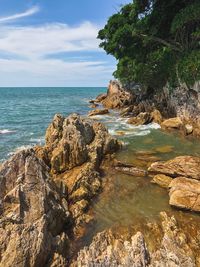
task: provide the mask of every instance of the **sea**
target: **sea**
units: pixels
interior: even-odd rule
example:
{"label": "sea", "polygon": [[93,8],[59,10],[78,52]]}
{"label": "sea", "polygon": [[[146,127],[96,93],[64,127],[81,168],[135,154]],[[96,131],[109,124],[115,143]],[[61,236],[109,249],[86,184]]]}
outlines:
{"label": "sea", "polygon": [[[88,101],[95,98],[98,94],[106,92],[107,88],[105,87],[98,87],[94,88],[88,87],[83,87],[49,88],[27,88],[5,88],[1,87],[0,90],[0,161],[2,162],[14,153],[22,149],[37,145],[43,145],[45,141],[45,132],[54,115],[57,113],[67,116],[71,113],[77,113],[85,117],[90,110]],[[133,127],[127,124],[126,120],[119,118],[118,114],[114,111],[108,116],[96,116],[96,119],[102,120],[104,122],[108,125],[110,133],[114,135],[121,134],[125,130],[124,134],[144,135],[149,134],[149,129],[153,126],[145,126],[142,128]],[[156,128],[155,124],[152,128]]]}

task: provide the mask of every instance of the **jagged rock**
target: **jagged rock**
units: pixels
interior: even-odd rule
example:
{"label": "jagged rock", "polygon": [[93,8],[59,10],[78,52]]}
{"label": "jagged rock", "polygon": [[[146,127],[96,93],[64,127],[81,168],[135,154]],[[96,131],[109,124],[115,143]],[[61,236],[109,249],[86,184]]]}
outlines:
{"label": "jagged rock", "polygon": [[161,174],[157,174],[159,175],[155,175],[152,180],[151,182],[157,184],[162,187],[167,188],[169,188],[169,186],[172,180],[172,178],[168,176]]}
{"label": "jagged rock", "polygon": [[99,104],[94,103],[89,106],[89,107],[93,109],[99,106],[97,105]]}
{"label": "jagged rock", "polygon": [[111,231],[103,231],[105,232],[98,233],[89,247],[85,247],[84,249],[79,252],[76,262],[73,263],[72,266],[81,267],[95,267],[99,266],[104,267],[116,267],[120,266],[127,267],[133,266],[134,267],[145,267],[149,262],[149,257],[145,242],[142,234],[139,232],[131,238],[131,241],[124,241],[120,239],[115,239]]}
{"label": "jagged rock", "polygon": [[172,118],[165,120],[161,123],[161,127],[165,129],[180,129],[183,124],[182,120],[178,117],[174,117],[176,118]]}
{"label": "jagged rock", "polygon": [[105,93],[98,95],[95,100],[95,102],[102,102],[107,96],[107,94]]}
{"label": "jagged rock", "polygon": [[161,215],[162,223],[162,228],[164,235],[160,245],[160,248],[155,252],[151,255],[151,262],[150,267],[194,267],[196,266],[195,262],[195,258],[194,255],[187,242],[187,237],[185,233],[184,234],[180,228],[179,230],[175,217],[170,217],[164,212],[163,212],[159,215]]}
{"label": "jagged rock", "polygon": [[73,114],[66,118],[59,115],[55,115],[53,121],[48,128],[46,134],[46,145],[44,149],[48,151],[49,159],[52,172],[57,173],[61,173],[65,171],[81,165],[86,162],[89,161],[92,156],[97,157],[96,161],[100,160],[104,154],[108,153],[112,153],[119,149],[119,144],[117,140],[109,135],[107,130],[101,123],[92,121],[91,120],[83,119],[77,114]]}
{"label": "jagged rock", "polygon": [[88,116],[102,115],[110,113],[109,112],[109,110],[107,109],[97,109],[90,111],[88,114]]}
{"label": "jagged rock", "polygon": [[137,126],[138,125],[144,125],[152,122],[152,118],[150,113],[147,112],[143,112],[141,113],[137,116],[135,117],[131,117],[128,121],[128,123],[133,124]]}
{"label": "jagged rock", "polygon": [[142,233],[138,232],[129,240],[124,241],[123,238],[115,237],[111,230],[104,231],[96,235],[89,247],[83,248],[78,254],[77,259],[69,266],[74,267],[111,267],[131,267],[129,266],[138,267],[188,267],[195,267],[195,257],[188,243],[187,232],[186,234],[178,227],[176,219],[173,217],[169,217],[164,211],[160,214],[162,222],[162,235],[160,244],[156,244],[159,248],[154,252],[149,251]]}
{"label": "jagged rock", "polygon": [[120,162],[121,161],[115,161],[114,163],[114,167],[116,170],[126,174],[134,176],[143,177],[147,175],[147,172],[144,170],[137,167],[134,167],[133,165]]}
{"label": "jagged rock", "polygon": [[1,204],[0,221],[0,233],[1,237],[0,244],[0,266],[10,267],[15,266],[23,267],[30,266],[42,266],[54,264],[54,266],[66,266],[67,262],[69,240],[66,231],[70,221],[68,206],[66,199],[66,195],[60,193],[49,175],[49,170],[42,160],[38,159],[32,149],[29,149],[16,154],[2,165],[0,172],[0,200]]}
{"label": "jagged rock", "polygon": [[180,156],[173,159],[169,160],[165,162],[158,162],[152,163],[148,170],[150,172],[156,174],[164,174],[173,178],[181,176],[188,178],[190,178],[200,180],[200,159],[199,157],[189,156]]}
{"label": "jagged rock", "polygon": [[102,99],[97,98],[98,102],[101,102],[106,108],[110,108],[114,109],[117,108],[123,108],[128,106],[132,104],[134,99],[134,97],[133,93],[127,90],[123,89],[120,83],[116,81],[111,81],[108,87],[108,90],[106,95],[102,95],[104,96],[100,98]]}
{"label": "jagged rock", "polygon": [[65,118],[60,115],[55,115],[53,121],[48,128],[46,134],[46,145],[41,149],[36,148],[35,150],[39,157],[48,162],[51,172],[56,183],[66,186],[66,190],[68,194],[69,208],[75,221],[75,227],[78,226],[78,222],[84,222],[86,206],[84,209],[80,203],[89,203],[94,196],[100,191],[102,185],[101,180],[101,176],[99,173],[99,169],[101,162],[105,156],[105,155],[114,153],[120,148],[121,144],[109,134],[105,126],[99,122],[81,118],[78,114],[73,114]]}
{"label": "jagged rock", "polygon": [[190,210],[197,212],[200,212],[200,182],[196,180],[182,177],[178,177],[180,178],[173,179],[169,186],[171,188],[169,193],[170,197],[170,202],[169,200],[170,205],[175,206],[179,208]]}

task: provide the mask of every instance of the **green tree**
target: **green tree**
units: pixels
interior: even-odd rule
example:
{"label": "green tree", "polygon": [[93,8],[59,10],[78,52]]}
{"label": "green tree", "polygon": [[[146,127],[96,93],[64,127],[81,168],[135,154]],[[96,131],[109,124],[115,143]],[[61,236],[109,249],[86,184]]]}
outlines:
{"label": "green tree", "polygon": [[107,53],[112,55],[118,60],[117,69],[113,75],[125,84],[129,83],[133,81],[144,85],[150,88],[159,89],[163,87],[167,82],[172,86],[176,86],[179,82],[185,82],[188,86],[193,84],[196,80],[200,79],[199,72],[200,24],[200,0],[136,0],[131,3],[122,7],[119,12],[110,17],[107,23],[103,29],[99,31],[98,38],[102,41],[100,45]]}

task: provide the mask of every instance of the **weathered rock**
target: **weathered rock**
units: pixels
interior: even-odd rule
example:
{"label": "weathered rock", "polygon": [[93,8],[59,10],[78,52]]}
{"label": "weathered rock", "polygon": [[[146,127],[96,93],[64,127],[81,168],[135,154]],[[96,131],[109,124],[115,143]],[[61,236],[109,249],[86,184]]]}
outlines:
{"label": "weathered rock", "polygon": [[1,204],[0,219],[0,233],[1,237],[0,244],[0,266],[10,267],[15,266],[23,267],[30,266],[51,266],[53,260],[54,266],[66,266],[68,253],[68,237],[66,232],[70,219],[66,195],[60,193],[49,175],[49,170],[42,160],[37,158],[33,150],[26,150],[18,153],[9,160],[4,163],[0,172],[0,200]]}
{"label": "weathered rock", "polygon": [[131,241],[124,241],[119,239],[115,239],[113,235],[110,231],[103,231],[105,232],[98,233],[89,247],[87,247],[80,251],[76,261],[72,266],[83,267],[91,266],[92,267],[101,266],[107,267],[111,266],[116,267],[120,266],[129,267],[131,266],[136,267],[144,267],[148,265],[149,261],[149,257],[145,242],[143,237],[141,233],[139,232],[131,238]]}
{"label": "weathered rock", "polygon": [[172,216],[173,217],[166,216],[168,215],[164,212],[161,213],[162,223],[162,228],[164,235],[160,245],[160,248],[155,252],[151,255],[151,262],[150,267],[166,267],[164,266],[171,267],[194,267],[196,266],[195,262],[195,258],[193,253],[187,243],[187,238],[186,234],[188,233],[183,233],[178,227],[176,219]]}
{"label": "weathered rock", "polygon": [[128,106],[132,104],[134,99],[134,97],[133,93],[127,90],[123,89],[120,83],[116,81],[111,81],[109,85],[108,90],[106,96],[104,95],[103,99],[100,100],[98,99],[106,108],[114,108],[112,109],[119,108],[123,108]]}
{"label": "weathered rock", "polygon": [[90,111],[88,114],[88,116],[102,115],[110,113],[109,112],[109,110],[107,109],[97,109]]}
{"label": "weathered rock", "polygon": [[166,267],[195,267],[195,257],[191,249],[188,244],[188,240],[187,236],[177,225],[177,223],[174,217],[169,217],[164,211],[161,214],[163,236],[160,243],[156,245],[158,248],[154,253],[149,251],[143,235],[139,232],[132,236],[130,240],[125,241],[121,238],[115,237],[111,230],[109,230],[99,233],[94,237],[92,242],[89,247],[86,247],[79,252],[76,260],[69,266],[78,267],[85,267],[89,266],[94,267],[98,266],[105,267],[113,266],[114,267],[131,267],[129,266],[138,267]]}
{"label": "weathered rock", "polygon": [[169,186],[171,188],[169,193],[170,197],[170,202],[169,200],[170,205],[180,208],[190,210],[197,212],[200,212],[200,182],[196,180],[182,177],[178,177],[178,178],[172,180],[172,181]]}
{"label": "weathered rock", "polygon": [[187,156],[180,156],[170,160],[169,160],[165,162],[156,162],[152,164],[151,165],[148,170],[150,172],[156,174],[164,174],[173,178],[181,176],[188,178],[190,178],[200,180],[200,159],[199,157]]}
{"label": "weathered rock", "polygon": [[98,95],[95,100],[95,102],[102,102],[107,96],[107,94],[105,93]]}
{"label": "weathered rock", "polygon": [[128,123],[133,124],[137,126],[138,125],[144,125],[149,123],[152,122],[152,118],[150,113],[146,112],[142,112],[144,113],[140,113],[138,116],[134,117],[131,117],[128,121]]}
{"label": "weathered rock", "polygon": [[134,166],[130,164],[123,163],[119,161],[115,161],[114,163],[114,167],[116,170],[126,174],[134,176],[143,177],[147,175],[147,172],[144,170]]}
{"label": "weathered rock", "polygon": [[86,162],[90,161],[91,156],[96,157],[96,161],[100,160],[104,154],[108,153],[112,153],[119,149],[119,144],[115,138],[111,137],[108,133],[107,129],[100,123],[85,119],[82,119],[78,114],[73,114],[66,118],[59,115],[55,115],[53,121],[48,128],[46,134],[46,145],[44,149],[48,152],[51,169],[52,173],[61,173],[65,171],[81,165]]}
{"label": "weathered rock", "polygon": [[49,163],[53,177],[57,184],[64,185],[68,194],[69,204],[69,208],[75,221],[75,225],[78,226],[78,222],[83,222],[83,216],[85,219],[85,210],[80,203],[89,203],[94,196],[100,191],[102,185],[101,182],[101,177],[99,173],[99,167],[105,155],[114,153],[120,148],[121,144],[109,134],[105,126],[99,122],[87,119],[82,119],[78,114],[73,114],[66,118],[59,115],[55,116],[53,121],[48,128],[46,134],[46,145],[43,149],[43,151],[36,149],[36,151],[41,158],[45,155],[44,160]]}
{"label": "weathered rock", "polygon": [[161,123],[161,127],[165,129],[180,129],[183,124],[182,120],[178,117],[174,117],[176,118],[171,118],[166,120]]}
{"label": "weathered rock", "polygon": [[157,184],[162,187],[167,188],[169,188],[169,186],[172,180],[172,178],[168,176],[161,174],[157,174],[159,175],[155,175],[152,180],[151,182]]}

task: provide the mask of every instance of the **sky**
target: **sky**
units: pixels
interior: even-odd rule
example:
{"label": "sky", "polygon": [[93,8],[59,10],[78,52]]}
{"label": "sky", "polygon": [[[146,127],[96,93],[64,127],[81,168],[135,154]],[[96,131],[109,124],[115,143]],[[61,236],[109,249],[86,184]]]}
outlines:
{"label": "sky", "polygon": [[109,16],[121,9],[120,6],[130,2],[130,0],[30,0],[0,0],[0,87],[54,86],[62,87],[73,86],[106,86],[110,79],[113,79],[112,74],[116,67],[116,61],[112,56],[106,55],[105,51],[99,48],[99,41],[96,37],[99,31],[105,24]]}

